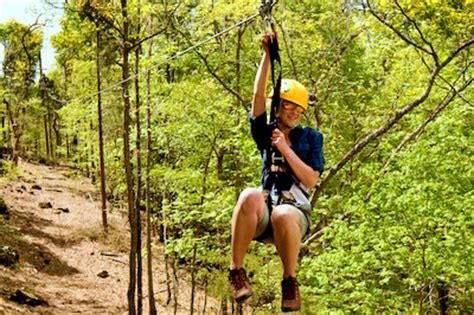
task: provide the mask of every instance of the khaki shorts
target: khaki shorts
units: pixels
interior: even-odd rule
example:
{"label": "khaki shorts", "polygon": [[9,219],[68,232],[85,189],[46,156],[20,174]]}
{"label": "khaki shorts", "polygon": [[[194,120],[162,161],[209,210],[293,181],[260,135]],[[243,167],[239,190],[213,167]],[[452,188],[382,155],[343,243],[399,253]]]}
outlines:
{"label": "khaki shorts", "polygon": [[[255,235],[253,240],[257,240],[263,234],[270,223],[270,212],[266,203],[265,204],[263,217],[258,221]],[[306,234],[309,227],[309,223],[303,211],[292,205],[288,205],[295,209],[299,216],[299,225],[302,239]],[[273,242],[273,238],[274,237],[270,236],[260,241],[267,243],[268,242]]]}

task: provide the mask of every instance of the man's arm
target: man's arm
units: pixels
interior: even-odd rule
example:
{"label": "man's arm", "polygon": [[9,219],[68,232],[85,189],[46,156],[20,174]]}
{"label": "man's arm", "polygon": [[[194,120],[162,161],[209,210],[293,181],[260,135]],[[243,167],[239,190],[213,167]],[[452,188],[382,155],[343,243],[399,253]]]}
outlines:
{"label": "man's arm", "polygon": [[286,160],[296,176],[299,180],[306,188],[311,189],[315,187],[318,181],[320,174],[319,170],[315,170],[310,166],[303,162],[289,146],[286,141],[285,136],[279,129],[274,129],[272,136],[272,144],[279,150]]}
{"label": "man's arm", "polygon": [[267,84],[270,67],[269,42],[274,35],[266,34],[262,39],[262,44],[264,51],[257,73],[255,80],[254,87],[254,93],[252,103],[251,115],[254,117],[257,117],[263,114],[266,110],[266,100],[267,96],[266,91]]}

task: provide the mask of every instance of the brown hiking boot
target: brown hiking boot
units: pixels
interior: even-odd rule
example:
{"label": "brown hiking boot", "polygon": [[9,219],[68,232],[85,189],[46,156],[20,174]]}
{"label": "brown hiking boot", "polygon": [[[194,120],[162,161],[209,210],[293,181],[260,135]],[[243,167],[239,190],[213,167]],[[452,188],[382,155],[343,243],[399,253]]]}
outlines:
{"label": "brown hiking boot", "polygon": [[282,303],[281,308],[282,312],[287,312],[296,311],[301,308],[301,303],[298,285],[296,278],[290,276],[281,282],[282,288]]}
{"label": "brown hiking boot", "polygon": [[252,294],[246,272],[243,267],[238,269],[229,270],[229,279],[231,283],[232,291],[232,296],[234,300],[238,303],[242,303],[245,299],[249,298]]}

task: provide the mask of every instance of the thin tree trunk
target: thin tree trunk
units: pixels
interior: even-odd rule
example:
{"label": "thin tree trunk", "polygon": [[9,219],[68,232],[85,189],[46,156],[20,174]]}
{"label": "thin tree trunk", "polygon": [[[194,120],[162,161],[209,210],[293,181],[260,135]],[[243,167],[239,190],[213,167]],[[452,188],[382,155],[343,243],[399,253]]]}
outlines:
{"label": "thin tree trunk", "polygon": [[446,285],[444,282],[440,281],[436,286],[437,292],[438,292],[438,296],[440,315],[444,315],[448,314],[448,307],[449,291],[446,287]]}
{"label": "thin tree trunk", "polygon": [[40,146],[38,137],[36,137],[35,142],[34,148],[35,154],[35,159],[38,160],[40,159],[39,153],[40,149]]}
{"label": "thin tree trunk", "polygon": [[122,95],[124,104],[123,117],[124,161],[127,189],[127,195],[128,213],[131,230],[131,242],[129,260],[129,273],[130,273],[128,293],[128,300],[129,314],[136,315],[135,302],[136,274],[137,231],[136,226],[136,217],[134,203],[133,181],[133,177],[131,164],[129,130],[130,122],[130,108],[129,85],[128,79],[129,75],[129,20],[127,8],[127,0],[121,0],[121,11],[123,20],[122,63]]}
{"label": "thin tree trunk", "polygon": [[208,298],[207,294],[208,284],[207,278],[205,281],[204,288],[204,302],[202,314],[206,314],[207,302],[207,296]]}
{"label": "thin tree trunk", "polygon": [[97,21],[96,23],[96,65],[97,87],[98,94],[97,95],[98,120],[99,142],[99,161],[100,177],[101,199],[102,221],[103,229],[106,234],[108,234],[107,211],[106,204],[106,187],[105,176],[104,153],[103,130],[102,112],[101,97],[101,78],[100,55],[100,49],[101,45],[100,36],[100,31],[99,26]]}
{"label": "thin tree trunk", "polygon": [[221,302],[221,306],[219,314],[227,314],[228,310],[227,301],[227,297],[223,297],[225,298],[222,298]]}
{"label": "thin tree trunk", "polygon": [[[90,144],[90,155],[86,162],[89,162],[90,160],[90,168],[91,166],[90,176],[92,183],[95,185],[97,172],[95,164],[95,157],[96,155],[94,149],[94,145]],[[90,115],[91,118],[89,126],[90,130],[90,134],[94,134],[94,130],[92,118],[92,109]]]}
{"label": "thin tree trunk", "polygon": [[[136,193],[136,213],[137,241],[137,294],[138,304],[137,306],[138,314],[142,315],[143,305],[143,267],[141,251],[142,246],[141,235],[141,215],[140,211],[141,205],[141,164],[141,135],[140,112],[140,100],[139,79],[138,75],[140,66],[140,55],[141,45],[138,45],[135,49],[135,75],[136,73],[135,82],[136,118],[136,155],[137,161],[136,174],[137,178]],[[138,9],[137,34],[139,37],[141,28],[140,13],[141,1],[138,0],[137,5]]]}
{"label": "thin tree trunk", "polygon": [[[39,82],[39,86],[41,93],[41,105],[44,110],[47,106],[45,96],[45,80],[43,72],[41,53],[40,51],[38,55],[39,67],[39,71],[40,77]],[[45,145],[46,153],[48,160],[51,159],[50,142],[50,134],[49,136],[50,129],[48,125],[48,113],[46,113],[50,110],[46,110],[48,111],[43,115],[44,125],[45,141]]]}
{"label": "thin tree trunk", "polygon": [[[146,196],[146,220],[147,224],[146,229],[147,229],[146,233],[147,237],[146,242],[147,254],[148,287],[149,307],[149,311],[151,315],[157,314],[154,296],[152,263],[153,257],[151,247],[151,217],[150,194],[150,179],[151,157],[151,118],[151,76],[149,70],[146,77],[147,99],[147,109],[146,113],[147,129],[147,140],[146,163],[146,171],[145,184],[146,188],[145,192]],[[151,56],[152,46],[150,43],[149,52],[148,52],[150,58]]]}
{"label": "thin tree trunk", "polygon": [[178,308],[178,302],[179,286],[179,282],[177,272],[177,266],[176,253],[174,253],[173,256],[172,262],[173,282],[173,298],[174,310],[174,314],[177,314]]}
{"label": "thin tree trunk", "polygon": [[420,292],[419,303],[419,314],[423,314],[423,305],[424,297],[422,292]]}
{"label": "thin tree trunk", "polygon": [[[236,70],[235,68],[236,76],[236,84],[235,88],[236,92],[240,95],[241,91],[241,49],[242,37],[244,33],[245,29],[239,28],[239,31],[237,35],[236,61]],[[235,200],[237,200],[241,192],[243,183],[242,182],[242,176],[240,172],[235,172],[234,182],[235,192]],[[234,157],[235,165],[236,169],[240,169],[241,165],[241,158],[239,150],[234,150]],[[237,104],[245,105],[238,96],[236,99]],[[241,117],[237,117],[236,122],[237,127],[241,123],[240,118]]]}
{"label": "thin tree trunk", "polygon": [[165,304],[168,305],[170,304],[172,296],[171,285],[171,281],[169,269],[169,257],[165,251],[164,257],[165,263],[166,280],[167,296]]}
{"label": "thin tree trunk", "polygon": [[191,295],[190,314],[193,315],[194,313],[194,306],[195,299],[196,281],[195,277],[196,269],[196,255],[197,247],[196,242],[193,247],[192,265],[191,274]]}
{"label": "thin tree trunk", "polygon": [[[245,26],[239,28],[237,35],[236,59],[236,70],[235,68],[236,76],[236,83],[235,90],[239,96],[241,93],[241,48],[242,38],[245,31]],[[245,104],[240,103],[241,101],[237,96],[236,98],[236,103],[239,104],[239,103],[243,106],[245,106]]]}
{"label": "thin tree trunk", "polygon": [[[171,301],[172,294],[171,289],[171,278],[169,272],[169,257],[165,249],[164,254],[165,265],[166,277],[167,297],[166,302],[166,306],[167,304],[168,306]],[[163,239],[164,247],[166,250],[167,244],[167,227],[165,223],[163,226]],[[164,212],[163,215],[162,222],[166,222],[166,215]]]}
{"label": "thin tree trunk", "polygon": [[48,128],[49,146],[49,150],[50,156],[53,160],[55,156],[53,147],[52,132],[52,119],[51,110],[49,102],[47,102],[46,98],[45,89],[43,92],[43,98],[46,105],[47,113]]}
{"label": "thin tree trunk", "polygon": [[236,307],[236,312],[238,315],[242,315],[243,313],[243,304],[238,304],[237,302]]}
{"label": "thin tree trunk", "polygon": [[70,146],[69,137],[67,133],[66,134],[66,160],[69,161],[70,157]]}
{"label": "thin tree trunk", "polygon": [[47,118],[45,114],[43,117],[44,125],[45,140],[45,144],[46,154],[48,159],[50,158],[50,154],[49,147],[50,149],[49,142],[48,129],[47,122]]}
{"label": "thin tree trunk", "polygon": [[2,148],[6,147],[5,146],[6,140],[6,136],[7,132],[6,134],[5,123],[5,115],[6,114],[2,113],[1,121],[2,135]]}
{"label": "thin tree trunk", "polygon": [[13,140],[14,142],[12,146],[12,158],[15,164],[19,163],[18,162],[18,157],[20,149],[20,144],[21,130],[20,132],[19,127],[16,123],[14,119],[12,109],[10,103],[5,99],[3,99],[3,101],[6,106],[8,116],[13,136]]}
{"label": "thin tree trunk", "polygon": [[59,117],[59,116],[56,111],[54,114],[53,121],[53,129],[55,133],[56,141],[56,146],[59,147],[60,147],[62,143],[60,134]]}
{"label": "thin tree trunk", "polygon": [[[135,207],[137,235],[137,294],[138,304],[137,306],[138,314],[142,314],[143,302],[142,300],[143,296],[143,275],[141,249],[141,217],[140,213],[141,203],[141,138],[140,111],[140,105],[139,82],[138,75],[135,79],[136,115],[136,157],[137,161],[136,172],[136,192]],[[140,54],[139,52],[140,46],[135,51],[135,73],[139,74],[139,62]]]}

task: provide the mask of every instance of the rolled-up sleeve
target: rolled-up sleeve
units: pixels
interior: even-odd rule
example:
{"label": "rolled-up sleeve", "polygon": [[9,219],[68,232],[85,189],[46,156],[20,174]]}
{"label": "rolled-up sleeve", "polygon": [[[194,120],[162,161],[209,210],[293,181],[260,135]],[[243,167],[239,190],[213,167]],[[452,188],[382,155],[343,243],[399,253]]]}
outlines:
{"label": "rolled-up sleeve", "polygon": [[270,146],[270,139],[267,133],[267,124],[266,113],[256,117],[252,116],[250,112],[249,114],[250,130],[253,138],[256,143],[259,150],[262,151]]}
{"label": "rolled-up sleeve", "polygon": [[308,159],[308,163],[314,170],[318,170],[322,174],[324,170],[325,160],[323,152],[323,141],[324,143],[323,135],[319,132],[313,129],[312,128],[310,135],[310,149]]}

